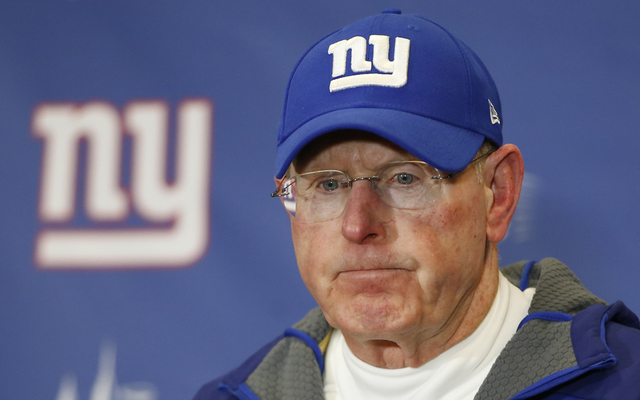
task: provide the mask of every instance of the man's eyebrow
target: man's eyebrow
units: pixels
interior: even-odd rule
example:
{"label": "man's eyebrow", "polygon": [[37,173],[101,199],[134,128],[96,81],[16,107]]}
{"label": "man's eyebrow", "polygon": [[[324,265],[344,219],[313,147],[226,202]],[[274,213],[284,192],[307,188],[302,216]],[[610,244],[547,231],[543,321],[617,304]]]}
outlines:
{"label": "man's eyebrow", "polygon": [[407,152],[405,153],[407,154],[399,154],[383,162],[379,162],[376,166],[376,168],[392,163],[408,161],[424,161],[420,159]]}
{"label": "man's eyebrow", "polygon": [[[294,168],[292,163],[290,167],[287,171],[290,175],[287,176],[292,176],[298,174],[317,171],[330,170],[335,170],[344,172],[349,173],[348,169],[341,168],[334,165],[329,165],[313,166],[313,162],[309,163],[303,168],[299,170]],[[368,165],[368,163],[363,163],[363,166],[367,169],[373,171],[377,171],[391,164],[395,163],[413,161],[424,161],[410,154],[405,156],[394,157],[385,161],[379,162],[374,165]],[[295,170],[295,174],[293,173]]]}

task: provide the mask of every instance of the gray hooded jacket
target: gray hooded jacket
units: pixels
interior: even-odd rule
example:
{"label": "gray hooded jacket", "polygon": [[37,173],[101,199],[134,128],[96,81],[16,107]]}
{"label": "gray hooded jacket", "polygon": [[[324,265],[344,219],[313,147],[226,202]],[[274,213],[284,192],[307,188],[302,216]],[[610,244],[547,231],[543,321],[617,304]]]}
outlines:
{"label": "gray hooded jacket", "polygon": [[[538,263],[517,263],[501,270],[507,279],[522,290],[531,287],[537,288],[527,317],[522,321],[518,330],[500,354],[476,396],[475,400],[514,399],[640,399],[640,321],[619,301],[610,306],[587,290],[567,267],[555,259],[545,259]],[[320,309],[314,309],[281,336],[266,346],[234,371],[204,386],[193,400],[231,399],[272,400],[320,400],[324,398],[322,373],[323,355],[318,344],[327,338],[331,330]]]}

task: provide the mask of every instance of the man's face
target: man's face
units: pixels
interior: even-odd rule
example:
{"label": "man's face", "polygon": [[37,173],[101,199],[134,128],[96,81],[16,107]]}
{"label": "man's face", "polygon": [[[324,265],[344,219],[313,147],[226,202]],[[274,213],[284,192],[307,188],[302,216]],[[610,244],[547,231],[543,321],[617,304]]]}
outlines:
{"label": "man's face", "polygon": [[[418,210],[397,209],[384,204],[366,180],[354,182],[344,212],[336,218],[325,222],[306,222],[291,218],[293,240],[300,273],[304,282],[322,309],[330,324],[348,334],[365,339],[391,339],[404,335],[435,336],[449,324],[460,320],[474,297],[478,296],[477,288],[484,270],[487,245],[485,224],[489,189],[480,181],[474,168],[470,168],[442,184],[442,196],[433,204]],[[342,170],[352,177],[370,177],[380,165],[393,161],[416,160],[412,155],[391,143],[372,134],[342,133],[324,136],[302,151],[294,164],[296,173],[328,169]]]}

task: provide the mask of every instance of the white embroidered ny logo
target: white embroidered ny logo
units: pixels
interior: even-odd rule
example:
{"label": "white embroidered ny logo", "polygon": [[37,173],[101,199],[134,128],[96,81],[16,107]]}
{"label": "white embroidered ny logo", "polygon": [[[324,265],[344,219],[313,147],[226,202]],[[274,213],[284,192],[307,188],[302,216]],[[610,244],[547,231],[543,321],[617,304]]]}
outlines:
{"label": "white embroidered ny logo", "polygon": [[[410,40],[405,38],[397,37],[395,43],[393,61],[389,61],[389,37],[384,35],[370,35],[368,43],[373,46],[373,55],[372,62],[366,60],[367,48],[367,40],[363,37],[359,36],[337,42],[329,46],[328,53],[333,55],[333,64],[332,75],[333,79],[330,83],[330,92],[362,86],[383,86],[397,88],[404,86],[407,82]],[[380,73],[368,73],[340,77],[346,73],[347,55],[351,49],[351,70],[355,73],[368,72],[372,70],[372,64]]]}

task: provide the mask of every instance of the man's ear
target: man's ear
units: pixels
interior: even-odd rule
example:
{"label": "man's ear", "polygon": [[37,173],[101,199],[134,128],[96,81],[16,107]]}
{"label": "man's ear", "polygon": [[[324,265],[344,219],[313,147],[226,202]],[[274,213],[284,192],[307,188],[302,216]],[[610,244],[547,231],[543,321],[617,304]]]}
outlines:
{"label": "man's ear", "polygon": [[493,243],[497,243],[503,239],[515,211],[520,195],[524,173],[524,163],[519,149],[514,144],[505,144],[488,157],[484,166],[484,180],[489,198],[487,202],[487,214],[486,229],[487,239]]}

